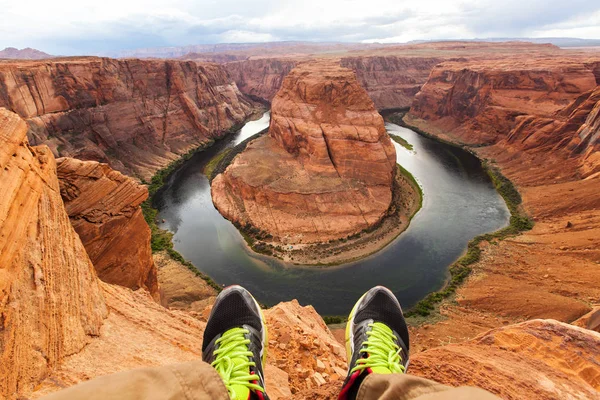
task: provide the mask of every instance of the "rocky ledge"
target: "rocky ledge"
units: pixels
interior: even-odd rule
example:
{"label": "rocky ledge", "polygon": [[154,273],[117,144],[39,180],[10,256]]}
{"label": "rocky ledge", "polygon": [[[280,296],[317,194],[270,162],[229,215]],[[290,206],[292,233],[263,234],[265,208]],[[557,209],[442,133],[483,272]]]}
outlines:
{"label": "rocky ledge", "polygon": [[57,169],[61,192],[65,207],[72,224],[79,236],[97,272],[99,278],[106,282],[123,286],[136,290],[140,288],[147,289],[158,302],[160,296],[157,275],[157,270],[153,260],[150,244],[151,233],[142,213],[141,204],[148,196],[148,189],[117,171],[112,170],[108,165],[94,161],[85,161],[69,158],[57,159]]}
{"label": "rocky ledge", "polygon": [[[297,67],[287,76],[272,105],[272,119],[268,133],[251,142],[212,183],[212,196],[214,204],[221,213],[244,231],[266,242],[267,253],[281,251],[284,243],[286,249],[298,250],[307,245],[351,239],[378,226],[389,211],[392,204],[396,173],[396,152],[382,120],[365,90],[361,87],[352,71],[332,63],[308,62]],[[416,188],[407,186],[404,191],[412,197],[418,197]],[[295,262],[301,261],[303,255],[295,254]],[[365,249],[367,255],[374,249]]]}

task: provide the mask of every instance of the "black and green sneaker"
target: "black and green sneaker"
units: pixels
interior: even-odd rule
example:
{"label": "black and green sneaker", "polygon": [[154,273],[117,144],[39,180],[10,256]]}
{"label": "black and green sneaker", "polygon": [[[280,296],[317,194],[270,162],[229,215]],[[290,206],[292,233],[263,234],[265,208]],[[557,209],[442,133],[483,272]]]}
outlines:
{"label": "black and green sneaker", "polygon": [[350,313],[346,329],[346,349],[349,362],[349,370],[338,400],[348,400],[355,399],[360,385],[366,376],[370,374],[382,374],[405,373],[409,360],[409,334],[400,304],[392,292],[383,286],[378,286],[371,289],[360,298]]}
{"label": "black and green sneaker", "polygon": [[266,360],[267,332],[264,318],[259,305],[249,292],[241,286],[231,286],[224,289],[217,298],[213,307],[204,333],[203,346],[203,361],[211,364],[217,371],[221,377],[229,393],[231,399],[244,400],[268,400],[265,390],[263,367]]}

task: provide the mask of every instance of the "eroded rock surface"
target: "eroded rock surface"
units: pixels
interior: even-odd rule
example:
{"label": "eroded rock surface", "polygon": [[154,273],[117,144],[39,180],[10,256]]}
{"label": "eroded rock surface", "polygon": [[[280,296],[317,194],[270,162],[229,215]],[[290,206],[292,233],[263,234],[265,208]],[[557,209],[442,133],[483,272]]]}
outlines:
{"label": "eroded rock surface", "polygon": [[293,59],[280,58],[266,58],[262,59],[246,60],[226,63],[224,66],[231,77],[236,83],[242,93],[253,96],[266,101],[271,102],[281,87],[284,79],[291,70],[297,65],[298,61]]}
{"label": "eroded rock surface", "polygon": [[441,312],[446,318],[444,322],[417,329],[426,347],[467,339],[492,327],[533,318],[550,318],[569,323],[589,312],[600,296],[600,289],[588,283],[600,280],[600,200],[597,195],[599,185],[597,128],[598,102],[598,57],[585,56],[530,58],[512,57],[502,60],[444,63],[435,68],[430,78],[416,98],[414,107],[404,121],[447,140],[472,144],[472,150],[498,168],[517,185],[523,199],[523,207],[535,222],[534,229],[495,244],[483,243],[481,261],[473,265],[473,274],[457,292],[457,303],[444,305]]}
{"label": "eroded rock surface", "polygon": [[396,154],[381,117],[352,71],[331,63],[311,62],[295,68],[286,78],[272,105],[272,114],[269,133],[251,142],[243,152],[237,156],[223,174],[218,175],[212,182],[212,196],[214,204],[226,218],[242,226],[250,226],[269,233],[278,240],[287,243],[308,243],[323,242],[348,236],[369,228],[379,222],[389,208],[392,198],[392,183],[395,170]]}
{"label": "eroded rock surface", "polygon": [[411,358],[410,373],[453,386],[469,385],[481,387],[506,399],[531,399],[550,400],[564,398],[594,399],[598,397],[600,389],[600,337],[599,333],[551,320],[533,320],[519,324],[495,329],[465,343],[440,347],[420,353]]}
{"label": "eroded rock surface", "polygon": [[340,60],[340,65],[355,71],[359,81],[374,102],[377,109],[384,109],[410,107],[415,96],[426,81],[431,71],[436,64],[440,63],[444,59],[435,57],[414,57],[380,56],[363,57],[345,57]]}
{"label": "eroded rock surface", "polygon": [[98,335],[107,311],[94,268],[64,209],[56,173],[56,165],[53,155],[46,146],[31,147],[26,139],[27,125],[18,115],[0,108],[0,179],[2,190],[0,198],[0,396],[10,398],[30,390],[69,355],[79,352]]}
{"label": "eroded rock surface", "polygon": [[233,126],[242,122],[253,111],[253,107],[220,65],[178,61],[138,60],[123,60],[90,57],[74,59],[62,59],[50,61],[7,62],[0,65],[0,107],[6,107],[26,119],[30,127],[29,138],[33,144],[47,144],[55,155],[106,162],[113,168],[129,175],[149,179],[155,171],[192,149],[220,135]]}
{"label": "eroded rock surface", "polygon": [[156,267],[153,260],[150,244],[151,233],[142,213],[140,205],[148,196],[148,189],[117,171],[112,170],[108,165],[92,161],[83,161],[70,158],[57,159],[58,176],[63,200],[73,226],[81,239],[100,279],[106,282],[123,286],[136,290],[140,288],[147,289],[158,302],[160,298]]}

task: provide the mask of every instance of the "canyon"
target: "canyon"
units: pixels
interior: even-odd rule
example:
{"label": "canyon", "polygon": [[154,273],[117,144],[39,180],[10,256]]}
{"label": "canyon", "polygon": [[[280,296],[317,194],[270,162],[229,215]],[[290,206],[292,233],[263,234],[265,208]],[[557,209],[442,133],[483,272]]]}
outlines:
{"label": "canyon", "polygon": [[227,218],[246,231],[253,229],[266,233],[268,242],[281,243],[292,246],[309,243],[324,243],[351,236],[371,229],[382,220],[390,208],[396,172],[396,153],[382,119],[365,91],[359,84],[351,70],[327,62],[307,62],[296,67],[287,76],[272,103],[269,133],[250,142],[244,150],[234,158],[225,171],[214,178],[211,185],[212,199],[217,209]]}
{"label": "canyon", "polygon": [[[4,194],[0,198],[0,398],[36,398],[96,376],[133,368],[199,359],[203,328],[217,292],[185,265],[163,252],[151,254],[149,229],[139,210],[148,193],[138,180],[149,180],[155,172],[191,150],[212,142],[260,108],[251,98],[273,103],[270,132],[251,142],[213,182],[215,203],[229,218],[277,232],[281,224],[263,207],[276,197],[287,219],[286,203],[296,207],[293,191],[271,179],[274,169],[295,172],[287,177],[317,199],[321,194],[308,184],[314,176],[359,182],[364,204],[372,208],[361,229],[377,221],[391,203],[395,158],[377,109],[411,107],[403,122],[426,133],[467,148],[514,182],[522,196],[521,209],[535,221],[532,231],[480,242],[481,256],[454,297],[439,304],[429,317],[411,319],[411,365],[408,372],[451,385],[478,385],[504,398],[596,398],[600,389],[599,349],[600,201],[597,195],[600,182],[600,55],[570,52],[543,45],[450,43],[377,48],[351,55],[320,56],[318,63],[294,56],[283,62],[268,58],[212,64],[179,61],[115,60],[94,57],[43,61],[0,62],[0,180]],[[270,330],[267,388],[272,399],[334,399],[345,376],[346,362],[337,327],[328,328],[313,308],[291,300],[264,310]],[[287,237],[302,231],[302,241],[323,240],[356,232],[344,222],[315,230],[298,219]],[[348,205],[341,192],[332,191],[332,202]],[[351,155],[373,155],[363,167]],[[332,212],[349,215],[342,206]],[[358,129],[343,129],[349,121]],[[317,125],[315,114],[327,121]]]}
{"label": "canyon", "polygon": [[32,144],[46,144],[56,157],[70,157],[107,163],[114,169],[139,179],[149,180],[156,171],[185,154],[203,145],[207,145],[229,130],[245,120],[255,109],[251,101],[241,94],[222,67],[215,64],[177,61],[127,60],[88,57],[57,59],[50,61],[20,61],[0,63],[0,105],[18,114],[26,120],[29,126],[28,136]]}
{"label": "canyon", "polygon": [[575,56],[542,60],[517,58],[509,59],[442,63],[433,70],[429,80],[422,88],[405,120],[409,124],[446,140],[465,145],[502,172],[517,185],[523,199],[522,207],[536,221],[532,231],[495,243],[483,243],[481,260],[474,265],[472,275],[458,291],[456,304],[442,304],[440,315],[444,322],[419,328],[423,347],[436,346],[442,341],[461,341],[498,325],[535,318],[549,318],[570,322],[592,310],[600,298],[600,293],[595,286],[587,283],[600,280],[600,213],[600,205],[596,193],[599,186],[598,158],[598,59]]}

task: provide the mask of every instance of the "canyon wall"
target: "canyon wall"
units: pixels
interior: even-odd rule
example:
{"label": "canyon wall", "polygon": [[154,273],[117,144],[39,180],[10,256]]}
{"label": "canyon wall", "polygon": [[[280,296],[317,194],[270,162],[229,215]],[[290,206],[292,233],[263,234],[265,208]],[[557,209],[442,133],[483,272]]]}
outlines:
{"label": "canyon wall", "polygon": [[[426,81],[433,67],[444,59],[436,57],[404,57],[403,56],[364,56],[346,57],[339,59],[340,66],[354,70],[360,83],[374,102],[377,109],[402,108],[410,106],[415,95]],[[243,93],[271,102],[280,88],[285,77],[302,60],[293,58],[264,58],[231,62],[224,64],[229,74]]]}
{"label": "canyon wall", "polygon": [[584,93],[595,88],[597,84],[593,66],[587,60],[578,58],[561,58],[556,57],[540,59],[508,58],[486,60],[445,62],[434,68],[428,80],[416,97],[411,109],[411,114],[419,118],[434,121],[439,126],[449,131],[455,131],[467,143],[478,144],[492,144],[504,139],[517,124],[517,117],[529,115],[539,117],[553,117]]}
{"label": "canyon wall", "polygon": [[471,144],[470,149],[492,167],[497,168],[517,186],[523,200],[521,207],[536,223],[532,230],[493,244],[485,242],[480,245],[483,250],[480,261],[472,265],[473,273],[464,285],[457,290],[456,304],[443,304],[440,313],[446,317],[444,324],[434,324],[418,330],[424,347],[433,346],[449,338],[460,341],[471,338],[476,334],[501,325],[533,318],[550,318],[566,322],[571,322],[589,312],[600,298],[600,288],[588,283],[600,281],[600,200],[597,195],[600,179],[598,164],[598,56],[564,55],[540,58],[507,57],[502,59],[444,63],[436,67],[416,99],[410,113],[404,121],[450,142]]}
{"label": "canyon wall", "polygon": [[148,189],[118,172],[111,169],[108,165],[92,161],[83,161],[70,158],[61,158],[56,161],[61,194],[72,224],[79,236],[95,268],[99,278],[106,282],[123,286],[136,290],[140,288],[147,289],[158,302],[160,297],[157,277],[157,270],[153,260],[150,245],[151,232],[144,218],[140,205],[148,196]]}
{"label": "canyon wall", "polygon": [[212,182],[212,196],[215,206],[226,218],[243,227],[250,226],[265,232],[286,243],[311,243],[343,238],[369,228],[379,222],[389,208],[392,198],[392,183],[395,171],[396,154],[381,117],[353,72],[334,63],[310,62],[296,67],[285,79],[282,87],[273,101],[269,133],[251,142],[243,152],[237,156],[223,174],[218,175]]}
{"label": "canyon wall", "polygon": [[418,93],[425,82],[434,66],[444,59],[436,57],[409,57],[387,56],[364,56],[360,57],[345,57],[340,60],[340,65],[354,70],[360,83],[366,90],[378,109],[403,108],[411,106],[414,96]]}
{"label": "canyon wall", "polygon": [[0,64],[0,107],[5,107],[26,119],[29,125],[29,139],[34,144],[47,144],[55,155],[108,163],[112,168],[127,174],[148,180],[154,172],[188,151],[221,135],[227,130],[243,121],[254,110],[252,105],[241,93],[220,65],[180,61],[128,60],[88,57],[48,61],[10,62]]}
{"label": "canyon wall", "polygon": [[32,147],[27,143],[27,124],[15,114],[0,108],[0,181],[3,185],[0,200],[0,397],[12,397],[18,393],[29,391],[66,357],[82,350],[99,332],[107,311],[93,266],[65,211],[56,174],[56,162],[47,146]]}
{"label": "canyon wall", "polygon": [[285,77],[297,64],[298,60],[290,59],[266,58],[262,59],[247,60],[227,63],[224,66],[228,73],[235,82],[242,93],[253,96],[265,101],[271,102],[280,88]]}

